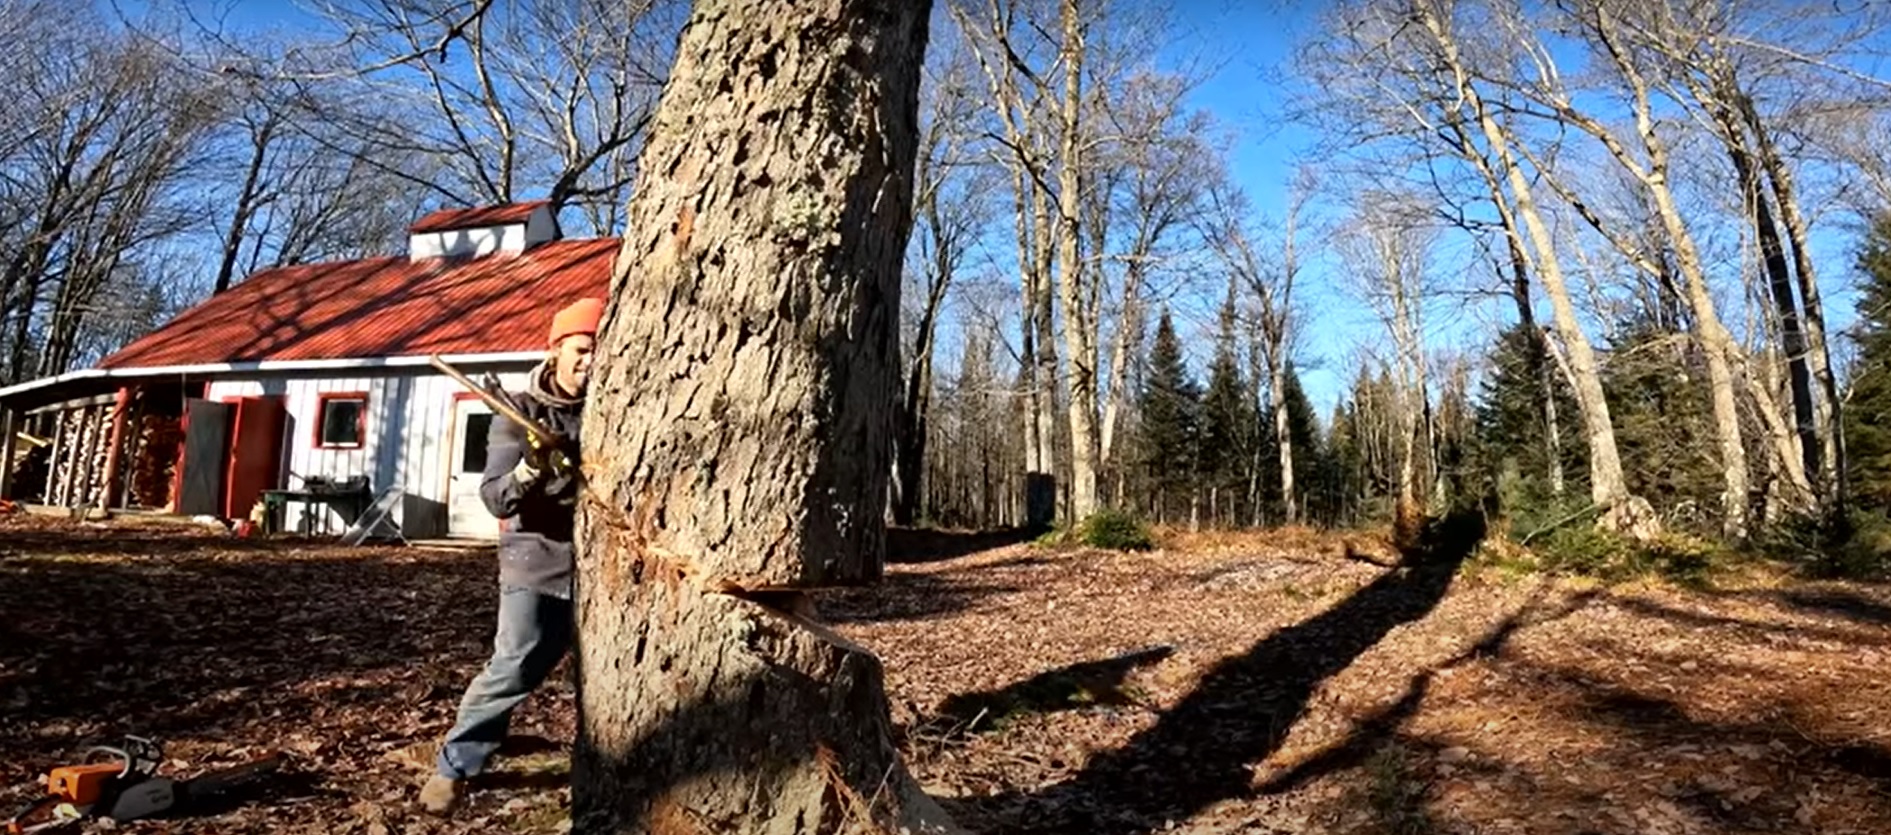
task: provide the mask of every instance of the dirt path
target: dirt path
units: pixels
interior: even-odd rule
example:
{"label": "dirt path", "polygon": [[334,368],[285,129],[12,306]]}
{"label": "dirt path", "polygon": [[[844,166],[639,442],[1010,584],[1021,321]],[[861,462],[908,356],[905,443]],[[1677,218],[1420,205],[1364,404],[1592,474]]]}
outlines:
{"label": "dirt path", "polygon": [[[1705,593],[1518,579],[1446,561],[1389,570],[1385,553],[1307,536],[1270,533],[1145,555],[1050,552],[988,539],[903,538],[886,587],[822,596],[822,614],[882,655],[912,768],[967,823],[987,832],[1569,833],[1884,832],[1891,817],[1891,690],[1882,673],[1891,641],[1891,592],[1864,585],[1744,586]],[[291,752],[291,767],[248,805],[203,819],[131,826],[137,832],[558,832],[568,798],[561,752],[574,721],[568,686],[529,701],[515,729],[523,748],[459,818],[442,822],[415,813],[410,800],[429,741],[449,724],[459,689],[484,658],[494,603],[489,554],[243,542],[172,527],[102,527],[10,519],[0,532],[0,800],[23,801],[37,772],[108,736],[134,731],[163,739],[174,771],[187,774],[273,746]]]}

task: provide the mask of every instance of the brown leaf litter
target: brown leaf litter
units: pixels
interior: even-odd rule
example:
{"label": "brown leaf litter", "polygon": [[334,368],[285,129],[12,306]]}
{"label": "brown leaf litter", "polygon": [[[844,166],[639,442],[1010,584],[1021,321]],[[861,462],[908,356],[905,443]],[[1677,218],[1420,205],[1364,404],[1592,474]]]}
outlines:
{"label": "brown leaf litter", "polygon": [[[908,765],[960,821],[981,832],[1422,833],[1869,833],[1891,820],[1891,694],[1882,674],[1891,637],[1891,592],[1869,584],[1747,583],[1700,593],[1645,584],[1608,587],[1459,569],[1458,556],[1401,565],[1381,543],[1300,532],[1182,537],[1181,547],[1143,554],[1050,550],[989,537],[899,534],[884,585],[820,594],[821,615],[881,655]],[[134,522],[96,524],[13,516],[0,520],[0,802],[24,803],[46,769],[127,732],[164,742],[167,773],[187,776],[274,748],[290,756],[284,770],[231,810],[120,827],[123,832],[557,832],[568,826],[565,751],[576,723],[564,673],[520,711],[508,755],[451,820],[419,814],[412,799],[462,688],[487,652],[496,596],[490,551],[342,547],[326,541],[237,539],[198,528]]]}

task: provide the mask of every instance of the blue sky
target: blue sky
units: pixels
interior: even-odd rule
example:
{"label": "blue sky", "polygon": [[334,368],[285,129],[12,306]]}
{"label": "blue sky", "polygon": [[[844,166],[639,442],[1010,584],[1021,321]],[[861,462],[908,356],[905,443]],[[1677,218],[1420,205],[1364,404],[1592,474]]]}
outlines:
{"label": "blue sky", "polygon": [[[1170,67],[1192,62],[1212,70],[1193,95],[1193,105],[1213,113],[1220,127],[1230,135],[1229,170],[1258,210],[1277,219],[1283,214],[1284,196],[1297,159],[1307,151],[1314,136],[1282,117],[1287,85],[1294,84],[1286,63],[1296,42],[1314,25],[1322,3],[1284,0],[1168,0],[1172,29],[1159,54]],[[1354,373],[1357,347],[1380,347],[1388,341],[1376,315],[1350,293],[1349,282],[1331,258],[1321,258],[1316,251],[1296,292],[1303,317],[1298,359],[1304,385],[1321,416],[1328,414]],[[1503,304],[1485,304],[1467,312],[1446,301],[1428,308],[1427,347],[1480,352],[1494,321],[1508,321],[1515,314]],[[233,28],[307,29],[315,20],[283,0],[188,0],[204,20],[222,19]],[[1836,330],[1850,321],[1850,232],[1824,223],[1817,244],[1830,327]],[[1176,299],[1179,328],[1192,339],[1191,356],[1198,368],[1205,364],[1221,288],[1219,281],[1203,281],[1204,289],[1190,298]],[[1463,261],[1464,250],[1447,246],[1439,254],[1441,262]],[[126,12],[135,14],[145,0],[115,0]],[[941,346],[941,363],[949,366],[955,359],[949,340]],[[1722,311],[1731,324],[1742,312],[1736,307]]]}

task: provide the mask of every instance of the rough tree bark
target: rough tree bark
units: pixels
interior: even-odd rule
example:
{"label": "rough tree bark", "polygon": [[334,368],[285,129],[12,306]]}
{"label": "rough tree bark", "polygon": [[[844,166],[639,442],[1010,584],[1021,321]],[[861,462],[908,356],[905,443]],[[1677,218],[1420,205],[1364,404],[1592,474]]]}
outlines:
{"label": "rough tree bark", "polygon": [[679,42],[677,59],[642,159],[602,330],[582,447],[587,482],[578,516],[579,738],[574,758],[573,832],[590,833],[945,831],[951,825],[908,775],[897,756],[878,659],[815,622],[802,589],[875,580],[882,573],[901,269],[910,224],[920,65],[928,35],[928,3],[846,0],[786,7],[757,0],[698,0]]}

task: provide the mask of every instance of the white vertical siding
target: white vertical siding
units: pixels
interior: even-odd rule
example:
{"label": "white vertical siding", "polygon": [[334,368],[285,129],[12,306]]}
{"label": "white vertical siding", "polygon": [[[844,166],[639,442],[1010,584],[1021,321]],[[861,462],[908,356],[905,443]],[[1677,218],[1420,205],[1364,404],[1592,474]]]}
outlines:
{"label": "white vertical siding", "polygon": [[[212,400],[269,395],[283,395],[287,417],[285,469],[277,487],[299,488],[308,476],[342,479],[366,475],[376,496],[392,485],[401,488],[407,497],[394,511],[408,536],[436,536],[445,534],[445,506],[453,446],[453,402],[465,390],[449,377],[429,371],[370,377],[316,377],[213,381],[205,396]],[[316,447],[316,431],[322,394],[367,392],[366,442],[358,449],[325,449]],[[339,533],[345,528],[339,515],[330,509],[290,504],[283,520],[289,530],[300,530],[307,509],[312,533]],[[503,386],[516,392],[524,385],[526,371],[498,374]]]}

